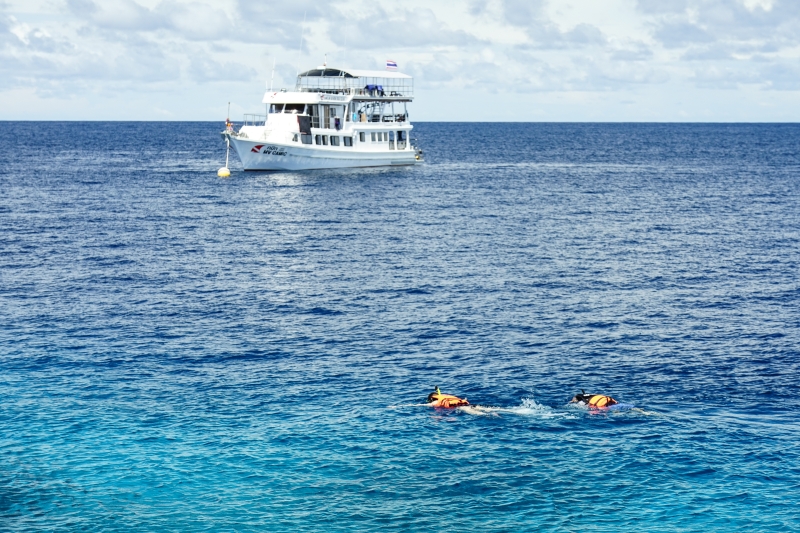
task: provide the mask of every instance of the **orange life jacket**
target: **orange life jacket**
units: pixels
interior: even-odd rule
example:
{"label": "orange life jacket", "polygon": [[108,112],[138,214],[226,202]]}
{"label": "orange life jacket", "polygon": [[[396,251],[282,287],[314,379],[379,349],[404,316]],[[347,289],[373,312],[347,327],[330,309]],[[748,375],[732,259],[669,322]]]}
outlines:
{"label": "orange life jacket", "polygon": [[462,399],[452,395],[432,393],[429,397],[431,406],[443,408],[452,408],[469,405],[468,401],[466,399]]}
{"label": "orange life jacket", "polygon": [[608,396],[600,395],[593,395],[588,402],[588,407],[600,408],[607,407],[615,404],[619,402]]}

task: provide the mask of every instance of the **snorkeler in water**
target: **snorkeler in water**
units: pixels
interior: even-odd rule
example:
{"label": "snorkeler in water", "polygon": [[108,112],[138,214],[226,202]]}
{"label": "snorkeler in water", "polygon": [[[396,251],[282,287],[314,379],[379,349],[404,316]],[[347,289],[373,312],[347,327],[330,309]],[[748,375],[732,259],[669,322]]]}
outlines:
{"label": "snorkeler in water", "polygon": [[452,408],[470,405],[466,398],[459,398],[455,396],[441,393],[440,389],[436,385],[434,392],[428,395],[427,401],[432,407],[447,408]]}
{"label": "snorkeler in water", "polygon": [[608,396],[596,394],[586,394],[584,390],[582,389],[580,394],[575,395],[569,403],[577,403],[580,405],[585,405],[591,408],[597,408],[595,409],[605,408],[619,403],[618,401]]}

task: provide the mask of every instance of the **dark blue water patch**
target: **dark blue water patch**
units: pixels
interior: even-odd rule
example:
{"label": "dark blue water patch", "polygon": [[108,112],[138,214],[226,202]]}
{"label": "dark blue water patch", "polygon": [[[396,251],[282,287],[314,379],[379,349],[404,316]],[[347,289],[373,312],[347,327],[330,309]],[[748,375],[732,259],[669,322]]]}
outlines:
{"label": "dark blue water patch", "polygon": [[[798,125],[730,124],[418,124],[415,131],[428,160],[416,168],[244,174],[233,160],[231,180],[215,177],[225,155],[214,123],[18,123],[2,130],[0,186],[0,457],[0,515],[5,530],[120,530],[351,531],[355,529],[499,531],[630,530],[774,531],[796,528],[798,480],[796,377],[800,373]],[[423,404],[436,384],[482,407],[477,411],[436,411]],[[591,412],[567,404],[580,389],[611,395],[631,408]]]}

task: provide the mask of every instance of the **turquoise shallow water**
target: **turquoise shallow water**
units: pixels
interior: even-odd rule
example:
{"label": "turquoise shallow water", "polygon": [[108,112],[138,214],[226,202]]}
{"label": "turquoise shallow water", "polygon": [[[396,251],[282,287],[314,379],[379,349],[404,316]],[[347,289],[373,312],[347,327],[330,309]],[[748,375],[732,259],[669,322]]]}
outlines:
{"label": "turquoise shallow water", "polygon": [[[800,457],[796,394],[800,363],[800,194],[799,125],[420,124],[415,132],[429,160],[416,168],[302,173],[243,173],[236,168],[228,181],[214,176],[224,157],[215,123],[25,123],[3,128],[0,164],[0,529],[11,531],[799,531]],[[608,394],[636,408],[594,414],[566,403],[581,388]],[[419,405],[434,385],[488,407],[473,411],[438,411]]]}

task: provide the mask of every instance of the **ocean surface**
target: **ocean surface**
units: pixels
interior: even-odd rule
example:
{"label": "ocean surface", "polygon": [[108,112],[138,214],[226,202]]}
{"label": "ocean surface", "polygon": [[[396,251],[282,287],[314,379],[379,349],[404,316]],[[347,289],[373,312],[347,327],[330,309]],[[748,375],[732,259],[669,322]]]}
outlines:
{"label": "ocean surface", "polygon": [[[425,152],[426,164],[405,168],[287,173],[243,172],[234,154],[230,180],[215,176],[225,157],[221,123],[6,123],[0,129],[0,531],[216,531],[659,532],[800,531],[800,125],[674,124],[417,124],[414,136]],[[634,408],[594,413],[567,403],[580,389],[607,394]],[[437,411],[422,404],[436,385],[483,408]]]}

